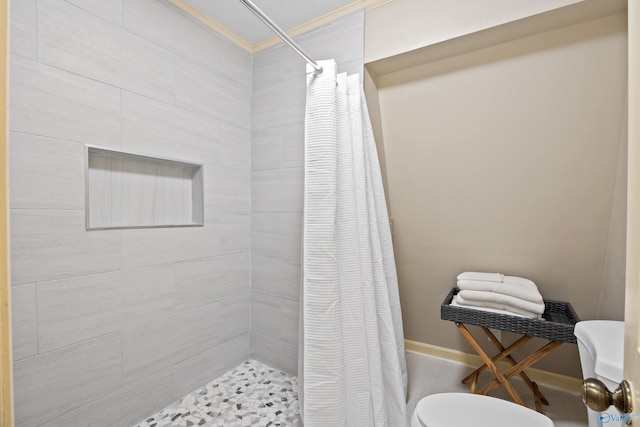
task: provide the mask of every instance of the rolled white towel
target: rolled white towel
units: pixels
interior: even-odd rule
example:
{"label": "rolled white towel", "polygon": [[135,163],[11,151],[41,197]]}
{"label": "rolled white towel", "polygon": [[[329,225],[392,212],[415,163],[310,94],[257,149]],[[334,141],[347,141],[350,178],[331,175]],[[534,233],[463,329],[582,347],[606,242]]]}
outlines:
{"label": "rolled white towel", "polygon": [[458,295],[461,295],[464,300],[479,303],[489,303],[501,305],[505,307],[511,307],[530,312],[541,314],[543,313],[545,307],[544,303],[537,303],[506,295],[500,293],[469,290],[461,290]]}
{"label": "rolled white towel", "polygon": [[483,281],[496,282],[500,283],[504,280],[504,275],[499,273],[472,272],[463,272],[457,276],[457,280],[474,280]]}
{"label": "rolled white towel", "polygon": [[451,305],[480,310],[500,314],[510,315],[535,319],[540,320],[544,320],[540,314],[501,304],[486,302],[479,302],[471,300],[466,300],[459,294],[453,298]]}
{"label": "rolled white towel", "polygon": [[494,292],[537,303],[543,303],[543,299],[534,283],[532,287],[525,283],[522,283],[518,281],[508,281],[509,276],[505,276],[503,283],[492,282],[471,280],[458,280],[457,285],[462,290],[470,290],[477,291]]}
{"label": "rolled white towel", "polygon": [[477,306],[472,304],[468,304],[464,299],[459,297],[459,295],[455,295],[452,300],[450,305],[460,307],[488,312],[498,314],[509,315],[519,317],[530,318],[542,320],[542,316],[535,313],[528,312],[520,310],[513,308],[513,310],[507,310],[496,308],[488,307],[485,305],[481,306]]}

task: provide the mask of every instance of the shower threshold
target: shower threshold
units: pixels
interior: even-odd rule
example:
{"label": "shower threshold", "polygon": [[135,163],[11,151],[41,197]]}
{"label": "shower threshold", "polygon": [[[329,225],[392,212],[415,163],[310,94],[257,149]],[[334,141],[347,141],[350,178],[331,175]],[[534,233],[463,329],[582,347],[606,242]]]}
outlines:
{"label": "shower threshold", "polygon": [[283,426],[302,427],[299,412],[297,388],[297,378],[255,360],[248,360],[157,413],[148,417],[143,421],[134,427],[202,426],[213,426],[236,427],[254,426],[267,427]]}

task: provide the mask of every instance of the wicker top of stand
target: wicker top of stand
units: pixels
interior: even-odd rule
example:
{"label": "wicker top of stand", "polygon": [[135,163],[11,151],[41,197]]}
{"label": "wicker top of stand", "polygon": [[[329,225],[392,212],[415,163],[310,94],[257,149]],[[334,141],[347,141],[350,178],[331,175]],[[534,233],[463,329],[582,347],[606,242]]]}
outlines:
{"label": "wicker top of stand", "polygon": [[547,339],[551,341],[561,341],[576,344],[576,339],[574,332],[575,324],[581,320],[568,302],[544,300],[545,308],[543,315],[543,320],[493,313],[481,310],[450,305],[454,296],[459,292],[459,288],[453,287],[441,305],[441,319],[466,324],[472,324],[498,330],[508,331]]}

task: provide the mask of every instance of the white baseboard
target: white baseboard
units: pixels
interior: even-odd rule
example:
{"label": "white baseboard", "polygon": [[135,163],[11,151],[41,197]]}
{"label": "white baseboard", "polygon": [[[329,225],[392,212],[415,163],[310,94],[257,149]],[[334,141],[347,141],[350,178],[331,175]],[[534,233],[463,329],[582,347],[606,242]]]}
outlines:
{"label": "white baseboard", "polygon": [[[405,346],[406,350],[463,363],[472,366],[479,366],[483,364],[482,360],[479,356],[452,349],[410,340],[405,340]],[[527,368],[525,371],[532,381],[539,383],[573,392],[580,393],[582,385],[582,379],[542,370],[534,368]],[[498,364],[499,369],[504,372],[512,366],[506,362],[500,361]]]}

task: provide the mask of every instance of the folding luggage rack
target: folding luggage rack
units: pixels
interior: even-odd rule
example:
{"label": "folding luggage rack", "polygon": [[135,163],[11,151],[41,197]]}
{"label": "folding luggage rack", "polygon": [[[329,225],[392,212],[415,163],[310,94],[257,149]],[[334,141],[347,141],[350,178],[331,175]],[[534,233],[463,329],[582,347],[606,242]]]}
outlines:
{"label": "folding luggage rack", "polygon": [[[576,338],[573,331],[576,323],[580,320],[569,303],[544,299],[545,309],[543,320],[493,313],[486,311],[450,305],[455,295],[459,292],[459,288],[453,287],[441,305],[441,319],[455,322],[456,326],[485,363],[461,381],[465,384],[470,384],[470,392],[485,395],[492,390],[502,385],[517,404],[527,406],[509,382],[510,378],[516,375],[520,376],[533,393],[537,412],[543,413],[542,405],[549,405],[548,401],[540,391],[536,383],[523,371],[544,357],[564,342],[576,344]],[[464,324],[479,325],[483,331],[499,352],[494,357],[489,357]],[[534,337],[550,340],[543,346],[518,362],[510,355]],[[523,336],[505,348],[490,329],[513,332]],[[495,379],[478,389],[478,376],[488,369],[493,372]],[[499,370],[496,364],[503,358],[513,366],[504,373]]]}

